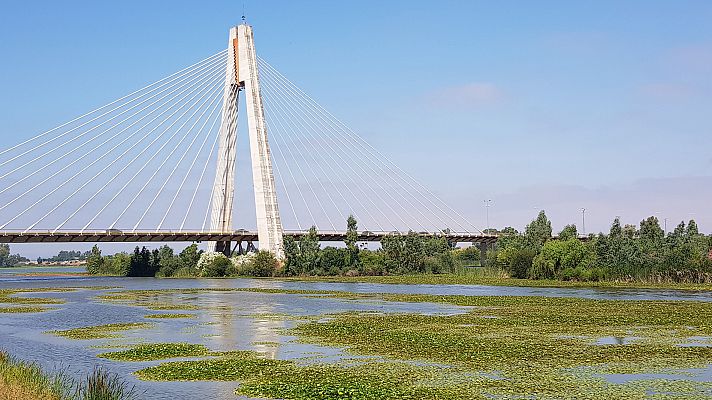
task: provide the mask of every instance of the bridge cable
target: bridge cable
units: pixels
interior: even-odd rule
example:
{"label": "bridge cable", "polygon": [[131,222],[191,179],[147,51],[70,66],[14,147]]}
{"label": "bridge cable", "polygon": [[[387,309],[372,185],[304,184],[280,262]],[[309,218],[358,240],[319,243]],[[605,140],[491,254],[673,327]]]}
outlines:
{"label": "bridge cable", "polygon": [[[213,159],[213,155],[216,154],[217,145],[219,137],[219,133],[215,135],[215,138],[210,149],[196,186],[191,197],[190,203],[184,216],[180,226],[179,231],[182,232],[189,214],[193,206],[197,193],[199,189],[202,184],[205,173],[209,164],[214,161]],[[216,115],[216,116],[211,126],[210,130],[212,130],[217,122],[222,116],[222,111]],[[211,205],[210,203],[211,201],[212,195],[208,199],[208,203],[205,209],[210,209]],[[204,226],[201,230],[204,230]]]}
{"label": "bridge cable", "polygon": [[[312,193],[315,200],[321,209],[324,215],[331,226],[333,230],[337,230],[333,222],[330,218],[323,205],[319,197],[313,187],[310,181],[307,177],[299,163],[296,164],[298,170],[304,179],[305,182]],[[316,221],[305,199],[303,198],[304,202],[315,226],[318,228]],[[280,127],[286,131],[285,124],[282,119],[273,119],[278,123]],[[294,158],[294,155],[291,150],[289,146],[285,148],[292,158]],[[281,152],[281,148],[277,146],[278,151],[283,155]],[[306,165],[306,160],[302,157]],[[276,125],[273,125],[273,128],[276,128]]]}
{"label": "bridge cable", "polygon": [[[330,144],[329,140],[333,141],[334,135],[325,135],[324,129],[317,129],[315,122],[319,122],[309,110],[304,109],[303,112],[296,111],[295,104],[287,105],[292,115],[301,119],[301,123],[305,128],[311,139],[322,148],[321,154],[326,154],[331,160],[331,165],[337,165],[344,173],[343,177],[353,176],[360,177],[364,186],[371,188],[372,192],[395,214],[399,216],[399,218],[404,225],[408,227],[408,224],[378,192],[352,167],[352,163],[347,162]],[[390,190],[385,189],[377,180],[374,180],[382,193],[386,193],[391,200],[398,204],[398,201],[390,194]],[[382,214],[393,226],[397,231],[397,226],[393,224],[384,212],[375,205],[369,196],[361,190],[365,198],[371,201],[372,205],[376,208],[380,210]],[[292,98],[282,90],[276,88],[284,95],[277,98],[283,99]],[[367,174],[360,163],[356,163],[362,174]],[[355,201],[357,198],[350,189],[350,185],[345,186],[351,193]],[[303,115],[307,116],[310,122],[315,123],[312,125],[308,125]],[[351,171],[349,175],[342,165],[347,165]],[[412,218],[413,216],[406,208],[401,206],[405,212]],[[341,162],[336,162],[332,156],[332,153],[338,157]],[[319,133],[320,138],[324,138],[326,140],[321,140],[311,133]],[[328,150],[323,147],[323,143],[330,148]],[[361,189],[362,185],[357,184],[356,187]],[[328,129],[324,124],[320,124],[323,128]],[[346,153],[343,148],[340,148],[345,155]],[[334,140],[334,145],[338,145]],[[367,211],[369,209],[364,207]],[[374,219],[371,214],[371,218]]]}
{"label": "bridge cable", "polygon": [[[147,86],[129,95],[125,96],[97,109],[66,123],[27,140],[17,145],[0,152],[1,155],[15,149],[25,144],[40,138],[56,130],[68,125],[94,113],[129,97],[161,82],[168,78],[165,78]],[[125,106],[125,104],[122,105],[114,108],[78,126],[73,128],[66,132],[47,141],[41,143],[33,148],[0,163],[0,167],[30,152],[47,145],[60,138],[112,112]],[[221,55],[224,51],[212,56],[194,65],[197,65]],[[169,78],[182,73],[183,72],[193,67],[191,66],[170,76]],[[138,99],[153,91],[154,89],[138,97]],[[130,104],[134,99],[127,103],[126,104]],[[158,87],[160,88],[166,84],[166,83]]]}
{"label": "bridge cable", "polygon": [[[121,142],[110,149],[102,155],[94,160],[92,163],[84,167],[81,171],[65,181],[32,205],[20,213],[15,215],[15,217],[0,227],[0,229],[4,229],[8,224],[42,201],[61,187],[75,178],[92,166],[105,157],[112,151],[122,144],[135,134],[134,134],[125,139]],[[69,167],[83,158],[82,156],[79,160],[75,160],[64,168],[36,185],[19,196],[8,202],[4,205],[0,207],[0,211],[32,191],[48,180]],[[133,124],[123,129],[120,133],[127,130],[136,123],[147,117],[150,113],[141,118]],[[152,121],[147,124],[144,127],[151,123]],[[24,231],[30,230],[28,229]]]}
{"label": "bridge cable", "polygon": [[[183,90],[187,85],[174,90],[163,96],[157,100],[126,118],[108,128],[99,134],[84,142],[58,158],[54,158],[51,162],[41,167],[34,170],[31,174],[24,176],[11,184],[0,190],[1,194],[19,184],[41,172],[45,169],[67,157],[94,140],[113,130],[121,124],[129,120],[167,97],[172,96],[168,101],[176,98],[175,93],[179,90]],[[85,152],[79,159],[74,160],[68,165],[58,171],[40,183],[43,183],[62,172],[80,160],[90,155],[95,151],[121,134],[124,131],[120,131],[104,141],[90,150]],[[24,165],[0,177],[1,178],[10,174],[23,167]],[[49,153],[46,153],[34,159],[43,158]],[[155,109],[142,118],[144,118],[157,110]],[[188,82],[194,82],[194,79]],[[168,103],[163,103],[162,106]]]}
{"label": "bridge cable", "polygon": [[[431,196],[459,217],[453,220],[456,224],[467,231],[458,221],[467,219],[463,217],[419,182],[374,148],[349,128],[300,89],[265,61],[258,57],[258,61],[269,70],[275,74],[292,88],[314,108],[319,110],[330,118],[338,123],[341,131],[345,133],[352,142],[365,150],[370,157],[369,158],[385,165],[390,165],[394,172],[398,172],[423,189],[419,189],[412,184],[408,183],[410,187],[427,201],[438,209],[444,215],[448,215],[439,205],[432,201]],[[472,227],[481,232],[478,228],[471,224]],[[430,195],[431,197],[425,195],[423,191]],[[417,197],[418,203],[422,203]],[[397,183],[402,186],[398,180]]]}
{"label": "bridge cable", "polygon": [[[176,123],[192,109],[197,102],[190,107],[176,120],[171,125],[167,127],[155,138],[137,155],[132,160],[125,164],[121,170],[115,174],[81,206],[67,219],[55,229],[55,231],[59,229],[75,215],[79,211],[97,196],[127,169],[148,150]],[[129,185],[133,180],[149,163],[144,163],[143,167],[128,181],[114,195],[95,215],[81,230],[82,232],[90,226],[96,218],[98,218]],[[148,136],[160,128],[165,123],[186,106],[184,105],[176,109],[167,117],[150,130],[133,146],[129,150],[145,140]],[[180,101],[195,93],[188,101],[193,101],[201,92],[202,85],[187,93]],[[140,128],[139,131],[175,107],[175,104],[162,112],[155,118],[147,124]],[[216,82],[220,75],[221,67],[213,75],[212,80],[206,79],[210,82]],[[125,151],[122,156],[127,153]],[[154,156],[158,153],[154,152]]]}
{"label": "bridge cable", "polygon": [[[126,165],[97,191],[93,195],[54,230],[53,233],[58,230],[88,203],[101,193],[109,184],[142,155],[166,132],[181,118],[189,111],[193,108],[194,104],[185,111],[182,115],[167,128]],[[96,178],[118,161],[126,154],[140,143],[154,131],[184,107],[182,105],[163,121],[148,132],[137,142],[127,149],[120,155],[114,159],[111,163],[83,184],[80,188],[76,190],[67,198],[39,220],[28,229],[32,229],[37,223],[49,215]],[[110,203],[110,200],[96,215],[81,231],[83,232],[89,225]],[[121,190],[117,191],[112,200],[122,193],[126,185]],[[112,224],[109,229],[113,229],[114,225]],[[132,202],[137,198],[133,197]],[[146,168],[147,163],[142,168]],[[159,153],[155,152],[154,156]]]}
{"label": "bridge cable", "polygon": [[[126,186],[132,182],[138,174],[144,170],[155,157],[159,154],[161,150],[167,146],[170,142],[187,123],[190,120],[186,120],[161,146],[158,150],[156,150],[148,161],[144,163],[140,170],[127,182]],[[146,182],[139,191],[132,199],[110,226],[113,228],[120,219],[133,204],[150,182],[160,168],[159,167],[154,173]],[[221,83],[221,74],[218,74],[217,78],[211,83],[207,92],[201,96],[200,101],[209,93],[219,90]],[[165,129],[161,135],[180,121],[193,107],[192,106],[186,110],[177,120],[173,121],[169,127]],[[190,118],[196,114],[199,110],[198,107],[193,113]],[[172,154],[177,148],[177,144],[171,153]],[[154,139],[155,142],[158,139]],[[132,162],[136,160],[135,158]],[[165,164],[164,162],[161,166]]]}
{"label": "bridge cable", "polygon": [[[326,139],[321,141],[316,140],[316,142],[323,143],[327,145],[331,151],[325,151],[322,153],[329,155],[332,160],[332,162],[338,165],[329,154],[334,153],[341,159],[342,163],[347,164],[350,168],[355,176],[360,176],[353,168],[350,163],[348,163],[341,157],[340,153],[334,150],[329,141],[333,142],[337,149],[339,149],[346,155],[345,147],[340,145],[341,141],[337,143],[334,138],[339,136],[337,131],[332,131],[337,135],[326,135],[324,129],[331,129],[323,123],[324,119],[323,115],[318,115],[319,117],[311,111],[305,108],[304,107],[303,112],[293,112],[293,114],[300,115],[306,115],[314,124],[311,130],[318,132],[320,136]],[[410,211],[393,197],[390,189],[386,190],[380,183],[377,178],[379,176],[377,171],[371,167],[371,171],[374,172],[373,182],[367,182],[362,179],[362,182],[373,191],[373,192],[394,214],[399,215],[393,208],[373,187],[371,183],[375,182],[378,186],[381,192],[386,193],[389,198],[395,203],[400,205],[404,212],[414,220],[417,220]],[[367,174],[361,163],[356,163],[358,167],[363,174]],[[286,94],[280,98],[293,98],[287,94]],[[404,219],[400,218],[404,225],[408,226]],[[323,129],[316,128],[316,123],[318,123]],[[421,211],[421,215],[425,218],[428,219]],[[315,138],[309,131],[311,138]],[[419,209],[415,207],[409,202],[413,208]],[[371,199],[367,195],[366,199]],[[347,173],[343,176],[349,176]],[[281,90],[289,90],[288,88]],[[362,185],[357,185],[355,186],[359,187]]]}
{"label": "bridge cable", "polygon": [[[343,167],[344,163],[350,167],[352,166],[337,154],[340,158],[340,162],[337,162],[331,155],[331,151],[322,150],[322,153],[328,155],[331,160],[330,165],[337,167],[343,172],[345,177],[349,175]],[[369,195],[364,192],[362,188],[363,185],[353,185],[361,191],[363,197],[370,201],[374,208],[378,209],[387,221],[395,228],[396,226],[381,209],[377,207]],[[369,216],[379,227],[379,229],[384,230],[378,221],[363,204],[359,202],[359,204]],[[303,118],[300,124],[301,124],[309,134],[315,144],[320,143],[310,132]],[[354,200],[358,198],[351,189],[351,185],[346,185],[346,188],[354,198]],[[353,203],[346,200],[340,192],[339,192],[345,204],[351,205]],[[265,88],[271,89],[271,83],[265,81]],[[273,96],[268,91],[264,92],[269,100]],[[305,149],[306,147],[299,136],[295,134],[295,135]],[[351,173],[359,177],[358,173],[351,168]],[[280,108],[283,103],[277,100],[275,102]],[[290,107],[289,115],[296,116]],[[318,165],[322,165],[318,161],[314,161]],[[322,168],[322,172],[326,175],[326,174]],[[281,109],[286,109],[288,105],[283,108]],[[378,195],[374,190],[374,194]],[[275,97],[276,100],[279,97]],[[352,213],[354,213],[352,208]]]}
{"label": "bridge cable", "polygon": [[[297,133],[295,129],[296,126],[290,118],[285,118],[289,127],[291,131],[294,135],[300,142],[305,149],[306,147],[301,140],[301,137]],[[320,179],[317,179],[325,194],[337,211],[339,208],[335,202],[329,191],[327,191],[323,183]],[[313,162],[313,165],[316,165],[323,174],[326,175],[326,173],[322,164],[317,161],[314,157],[312,152],[308,152],[304,151],[306,152],[297,153],[302,155],[302,157],[304,153],[309,153]],[[327,218],[330,222],[335,232],[337,229],[331,221],[327,214]],[[341,196],[345,204],[350,207],[349,203]],[[277,107],[281,106],[278,103]],[[305,158],[302,159],[306,162]],[[353,213],[352,209],[350,213]]]}
{"label": "bridge cable", "polygon": [[[216,97],[215,105],[212,109],[210,113],[205,119],[198,132],[188,145],[186,151],[175,164],[167,179],[165,179],[162,187],[160,188],[158,193],[147,209],[148,211],[165,187],[175,173],[179,165],[181,165],[197,138],[201,136],[207,124],[212,118],[218,108],[221,104],[222,96]],[[207,132],[188,170],[181,182],[166,211],[156,229],[157,233],[161,229],[162,225],[170,211],[176,199],[183,188],[189,174],[195,164],[195,162],[202,151],[210,135],[213,125]],[[195,125],[189,129],[192,130]]]}

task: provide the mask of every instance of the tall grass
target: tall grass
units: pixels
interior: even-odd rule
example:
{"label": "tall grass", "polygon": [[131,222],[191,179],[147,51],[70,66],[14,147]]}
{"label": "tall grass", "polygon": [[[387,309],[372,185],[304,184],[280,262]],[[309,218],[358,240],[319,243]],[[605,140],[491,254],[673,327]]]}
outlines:
{"label": "tall grass", "polygon": [[19,360],[9,355],[5,351],[0,351],[0,400],[131,400],[138,399],[138,394],[134,387],[121,380],[116,374],[112,374],[100,368],[96,368],[84,378],[78,381],[71,378],[63,371],[48,373],[44,371],[36,364]]}
{"label": "tall grass", "polygon": [[119,400],[138,399],[138,394],[133,386],[129,386],[126,382],[122,381],[116,374],[111,374],[107,371],[100,368],[95,368],[80,384],[77,389],[75,398],[79,400]]}

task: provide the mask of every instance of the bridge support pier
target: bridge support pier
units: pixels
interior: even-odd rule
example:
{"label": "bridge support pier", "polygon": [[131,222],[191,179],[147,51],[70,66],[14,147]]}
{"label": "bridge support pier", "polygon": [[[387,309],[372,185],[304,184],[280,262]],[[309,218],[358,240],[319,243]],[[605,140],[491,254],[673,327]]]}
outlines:
{"label": "bridge support pier", "polygon": [[480,264],[481,266],[485,266],[486,262],[488,246],[489,245],[485,242],[481,242],[479,243],[480,255]]}

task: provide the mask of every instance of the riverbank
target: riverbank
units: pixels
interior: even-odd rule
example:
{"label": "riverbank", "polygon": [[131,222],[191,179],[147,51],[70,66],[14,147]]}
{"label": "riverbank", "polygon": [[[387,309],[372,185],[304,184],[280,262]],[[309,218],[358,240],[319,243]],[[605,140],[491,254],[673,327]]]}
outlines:
{"label": "riverbank", "polygon": [[627,281],[589,281],[585,282],[577,281],[545,280],[519,279],[500,276],[491,276],[475,273],[467,274],[429,274],[374,276],[314,276],[262,278],[286,281],[355,283],[428,285],[473,285],[496,286],[527,287],[576,288],[623,288],[646,289],[663,289],[712,291],[712,284],[701,284],[666,282]]}

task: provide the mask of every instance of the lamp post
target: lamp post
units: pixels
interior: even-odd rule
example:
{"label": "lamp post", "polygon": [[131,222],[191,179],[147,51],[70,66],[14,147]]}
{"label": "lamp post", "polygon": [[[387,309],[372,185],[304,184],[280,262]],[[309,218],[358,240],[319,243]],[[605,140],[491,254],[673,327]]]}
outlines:
{"label": "lamp post", "polygon": [[486,230],[489,232],[490,227],[489,222],[489,207],[491,206],[492,200],[490,199],[486,200],[484,200],[484,206],[486,210]]}
{"label": "lamp post", "polygon": [[584,236],[586,235],[585,220],[585,213],[586,209],[585,208],[581,208],[582,216],[582,232]]}

